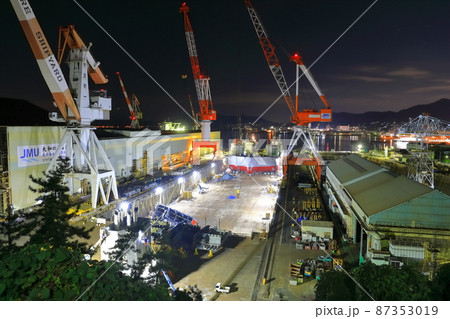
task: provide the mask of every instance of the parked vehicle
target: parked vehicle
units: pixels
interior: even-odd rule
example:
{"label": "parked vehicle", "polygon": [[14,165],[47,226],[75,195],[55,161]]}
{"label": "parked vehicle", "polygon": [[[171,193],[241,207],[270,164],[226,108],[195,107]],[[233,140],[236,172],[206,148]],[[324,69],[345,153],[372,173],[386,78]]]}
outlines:
{"label": "parked vehicle", "polygon": [[226,294],[230,292],[230,286],[222,286],[222,284],[221,283],[217,283],[214,290],[217,292],[222,293],[226,293]]}

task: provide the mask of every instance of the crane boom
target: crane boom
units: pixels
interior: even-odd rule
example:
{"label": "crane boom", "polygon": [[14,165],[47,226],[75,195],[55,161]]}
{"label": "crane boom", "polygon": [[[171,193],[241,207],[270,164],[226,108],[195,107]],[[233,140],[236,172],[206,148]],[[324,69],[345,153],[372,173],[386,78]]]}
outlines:
{"label": "crane boom", "polygon": [[[59,27],[58,48],[58,62],[61,63],[62,58],[66,49],[68,48],[72,50],[76,48],[83,51],[83,47],[87,47],[75,29],[73,24],[66,27],[61,26]],[[99,67],[100,63],[94,59],[89,49],[86,55],[87,61],[89,65],[88,70],[89,75],[95,84],[104,84],[108,83],[108,80],[103,73]]]}
{"label": "crane boom", "polygon": [[23,29],[26,37],[30,45],[44,79],[53,97],[54,101],[65,121],[68,122],[71,118],[81,122],[81,117],[75,101],[74,101],[67,83],[64,77],[59,64],[55,57],[45,36],[30,6],[27,1],[15,0],[10,0],[13,7]]}
{"label": "crane boom", "polygon": [[[303,147],[309,150],[312,154],[314,158],[297,158],[293,161],[286,160],[286,164],[294,164],[316,165],[316,179],[321,180],[321,168],[323,161],[314,144],[309,131],[305,126],[313,122],[330,122],[332,111],[327,101],[310,73],[303,63],[301,57],[297,54],[291,55],[291,60],[297,63],[296,86],[296,99],[294,105],[288,91],[288,87],[284,78],[279,61],[274,51],[274,47],[271,43],[252,5],[250,0],[243,0],[249,13],[268,64],[278,84],[292,114],[291,120],[296,126],[292,137],[284,157],[288,159],[292,151],[297,145],[298,140],[302,139],[304,143]],[[319,110],[305,109],[299,111],[298,95],[299,77],[299,70],[302,70],[326,107]],[[286,177],[287,165],[284,165],[284,172]]]}
{"label": "crane boom", "polygon": [[193,30],[188,16],[189,8],[184,2],[180,8],[180,13],[183,13],[184,19],[185,34],[186,38],[189,55],[191,63],[194,80],[198,99],[200,108],[200,121],[209,121],[216,120],[216,112],[213,107],[211,96],[209,83],[210,77],[201,73],[200,68],[197,52]]}
{"label": "crane boom", "polygon": [[140,113],[139,104],[140,104],[137,98],[133,93],[132,96],[132,100],[130,101],[126,90],[119,72],[116,72],[117,75],[122,89],[123,94],[125,98],[127,105],[129,109],[131,122],[131,128],[138,129],[140,128],[140,125],[138,119],[143,117],[141,111]]}
{"label": "crane boom", "polygon": [[300,55],[296,53],[297,54],[295,54],[291,56],[291,60],[295,62],[305,75],[326,107],[327,109],[331,109],[324,95],[315,81],[312,76],[308,69],[305,66]]}
{"label": "crane boom", "polygon": [[313,122],[330,122],[332,111],[324,95],[321,91],[308,69],[304,65],[301,58],[297,53],[290,57],[297,65],[297,69],[301,69],[315,90],[326,107],[319,110],[305,109],[299,111],[298,98],[298,83],[299,77],[298,72],[296,81],[297,91],[295,106],[290,95],[288,89],[279,61],[275,53],[275,49],[270,41],[258,16],[250,0],[244,0],[246,6],[253,24],[270,69],[292,114],[291,122],[299,126],[304,126]]}
{"label": "crane boom", "polygon": [[264,53],[266,60],[273,75],[290,110],[292,115],[292,121],[295,121],[297,115],[297,111],[295,106],[290,95],[288,86],[285,79],[281,66],[277,56],[275,52],[275,48],[270,41],[262,24],[250,0],[244,0],[246,6],[248,11],[254,27],[262,49]]}

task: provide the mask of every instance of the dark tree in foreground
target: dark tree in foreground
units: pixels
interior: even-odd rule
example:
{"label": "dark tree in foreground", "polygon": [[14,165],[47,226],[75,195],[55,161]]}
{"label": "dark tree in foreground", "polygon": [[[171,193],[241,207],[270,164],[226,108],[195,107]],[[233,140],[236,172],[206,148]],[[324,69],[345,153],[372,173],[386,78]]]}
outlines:
{"label": "dark tree in foreground", "polygon": [[10,253],[17,249],[17,242],[22,235],[23,224],[24,226],[22,215],[19,213],[14,213],[12,207],[8,207],[6,210],[6,215],[0,223],[0,253]]}
{"label": "dark tree in foreground", "polygon": [[321,301],[346,301],[355,300],[355,284],[353,280],[347,275],[343,272],[337,271],[330,271],[323,274],[320,280],[318,280],[315,289],[316,300]]}
{"label": "dark tree in foreground", "polygon": [[89,232],[93,229],[87,229],[76,227],[69,222],[73,215],[67,213],[70,208],[76,206],[71,200],[68,193],[69,189],[64,181],[65,175],[70,172],[70,165],[68,159],[59,157],[56,168],[45,174],[43,178],[36,178],[30,175],[31,181],[39,186],[36,188],[30,186],[31,191],[41,194],[36,199],[39,204],[36,207],[27,218],[31,221],[27,223],[27,229],[30,236],[30,242],[40,244],[47,243],[55,247],[86,247],[77,241],[79,239],[89,239]]}
{"label": "dark tree in foreground", "polygon": [[[378,266],[372,263],[368,262],[363,265],[353,270],[350,275],[358,284],[358,285],[345,273],[336,271],[326,272],[322,278],[316,283],[316,300],[338,301],[351,300],[363,301],[375,299],[377,301],[423,301],[431,299],[431,293],[430,284],[425,276],[408,265],[404,266],[400,269],[387,265]],[[359,287],[364,287],[364,290]]]}
{"label": "dark tree in foreground", "polygon": [[141,280],[135,280],[122,272],[118,264],[100,262],[93,260],[88,261],[84,260],[83,255],[79,250],[60,247],[52,247],[48,245],[37,245],[31,244],[19,249],[15,254],[9,254],[1,256],[0,263],[0,300],[6,301],[27,300],[37,300],[74,301],[78,299],[86,301],[112,301],[116,300],[129,301],[158,300],[156,301],[173,300],[169,295],[166,287],[161,285],[152,287]]}
{"label": "dark tree in foreground", "polygon": [[[109,254],[110,260],[118,260],[118,265],[125,271],[135,280],[142,280],[151,285],[162,285],[168,288],[168,285],[162,274],[163,269],[170,275],[174,270],[173,263],[174,253],[170,246],[162,245],[156,250],[149,244],[138,243],[138,234],[140,230],[149,229],[149,224],[144,223],[128,227],[127,230],[120,234],[115,246]],[[137,261],[128,264],[128,258],[132,258],[138,255]]]}
{"label": "dark tree in foreground", "polygon": [[[369,262],[354,270],[354,277],[356,281],[360,283],[375,300],[380,301],[420,301],[429,300],[430,296],[430,292],[428,279],[423,275],[411,267],[406,265],[399,269],[393,267],[388,265],[384,265],[378,266]],[[372,300],[362,291],[358,288],[356,292],[358,300]]]}
{"label": "dark tree in foreground", "polygon": [[432,283],[432,300],[450,301],[450,264],[448,263],[440,266]]}

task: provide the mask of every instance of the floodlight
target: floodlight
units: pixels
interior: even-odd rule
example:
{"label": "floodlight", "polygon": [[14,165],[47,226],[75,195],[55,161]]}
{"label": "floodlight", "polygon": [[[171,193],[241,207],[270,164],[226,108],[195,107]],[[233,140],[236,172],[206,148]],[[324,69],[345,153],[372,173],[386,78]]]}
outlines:
{"label": "floodlight", "polygon": [[129,203],[127,202],[122,202],[120,205],[120,209],[124,211],[126,211],[128,209],[129,205]]}

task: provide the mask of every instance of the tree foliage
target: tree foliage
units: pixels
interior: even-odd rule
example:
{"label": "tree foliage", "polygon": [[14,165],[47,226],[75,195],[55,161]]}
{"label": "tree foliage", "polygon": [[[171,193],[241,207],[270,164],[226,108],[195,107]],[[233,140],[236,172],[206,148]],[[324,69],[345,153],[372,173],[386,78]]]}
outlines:
{"label": "tree foliage", "polygon": [[40,194],[36,199],[39,204],[33,210],[27,218],[30,221],[25,225],[29,234],[31,243],[42,244],[47,243],[56,247],[71,247],[73,248],[83,246],[78,240],[80,238],[88,239],[91,229],[86,229],[77,227],[69,223],[73,216],[68,213],[69,209],[75,206],[68,193],[69,189],[64,181],[65,175],[70,172],[70,164],[68,159],[59,157],[56,168],[44,174],[43,178],[37,178],[30,175],[31,181],[39,186],[36,188],[30,186],[31,191]]}
{"label": "tree foliage", "polygon": [[436,300],[449,301],[450,299],[450,263],[448,263],[440,266],[432,283],[432,300]]}
{"label": "tree foliage", "polygon": [[[68,189],[64,182],[64,175],[69,172],[68,160],[60,159],[56,169],[51,171],[42,178],[29,177],[39,187],[31,189],[41,195],[36,199],[40,202],[35,210],[26,216],[26,223],[15,224],[16,216],[11,213],[2,226],[2,248],[0,258],[0,299],[9,301],[22,300],[36,301],[43,300],[73,301],[78,300],[106,301],[121,300],[127,301],[154,300],[160,301],[169,300],[198,300],[202,295],[196,288],[185,291],[177,291],[172,297],[168,292],[168,285],[162,278],[159,270],[163,267],[170,271],[170,250],[162,250],[158,253],[145,252],[140,260],[129,269],[125,267],[120,257],[127,244],[138,235],[135,231],[129,231],[121,243],[122,247],[116,252],[115,261],[108,262],[84,259],[86,247],[77,240],[88,237],[91,230],[78,228],[69,223],[72,216],[67,213],[73,205],[68,194]],[[30,237],[30,243],[22,247],[16,246],[16,239],[24,234]],[[143,271],[147,270],[153,276],[143,277]]]}
{"label": "tree foliage", "polygon": [[[377,266],[372,263],[366,263],[362,266],[354,270],[354,277],[357,282],[366,289],[369,294],[376,300],[383,301],[411,301],[428,300],[430,292],[428,281],[426,277],[411,267],[406,265],[399,269],[386,265]],[[361,289],[357,289],[356,293],[358,300],[372,300]]]}
{"label": "tree foliage", "polygon": [[[119,260],[120,267],[134,279],[139,280],[143,280],[149,284],[162,284],[167,285],[161,271],[163,268],[169,274],[174,270],[173,263],[174,253],[170,246],[160,246],[156,252],[150,244],[144,245],[137,241],[139,231],[150,226],[146,223],[142,224],[136,224],[120,234],[115,246],[109,255],[110,260]],[[133,260],[131,263],[128,259],[138,255],[137,261]]]}
{"label": "tree foliage", "polygon": [[316,300],[321,301],[342,301],[355,300],[355,282],[344,273],[336,271],[330,271],[323,274],[321,278],[318,282],[315,289]]}
{"label": "tree foliage", "polygon": [[22,230],[24,223],[24,219],[21,213],[17,212],[17,213],[13,212],[12,207],[8,207],[6,210],[6,214],[3,219],[0,223],[0,253],[8,253],[16,250],[17,246],[17,242],[22,236]]}
{"label": "tree foliage", "polygon": [[107,271],[112,263],[99,262],[94,260],[86,261],[80,251],[67,249],[63,247],[51,247],[47,245],[29,245],[20,249],[14,254],[3,255],[0,264],[0,300],[57,300],[72,301],[77,299],[94,301],[133,300],[174,300],[168,295],[166,285],[149,286],[143,281],[136,280],[122,273],[118,264],[114,265]]}
{"label": "tree foliage", "polygon": [[[378,266],[369,262],[353,270],[350,274],[359,285],[355,284],[345,273],[332,271],[325,273],[317,283],[315,289],[317,300],[339,301],[346,300],[354,300],[361,301],[372,300],[371,297],[377,301],[412,301],[441,300],[442,296],[445,296],[445,288],[449,281],[450,275],[450,269],[443,268],[440,276],[436,276],[436,279],[430,283],[426,277],[409,265],[405,265],[400,269],[387,265]],[[364,288],[367,293],[362,290],[360,286]],[[437,290],[439,293],[432,293]],[[448,278],[446,282],[444,278]]]}

